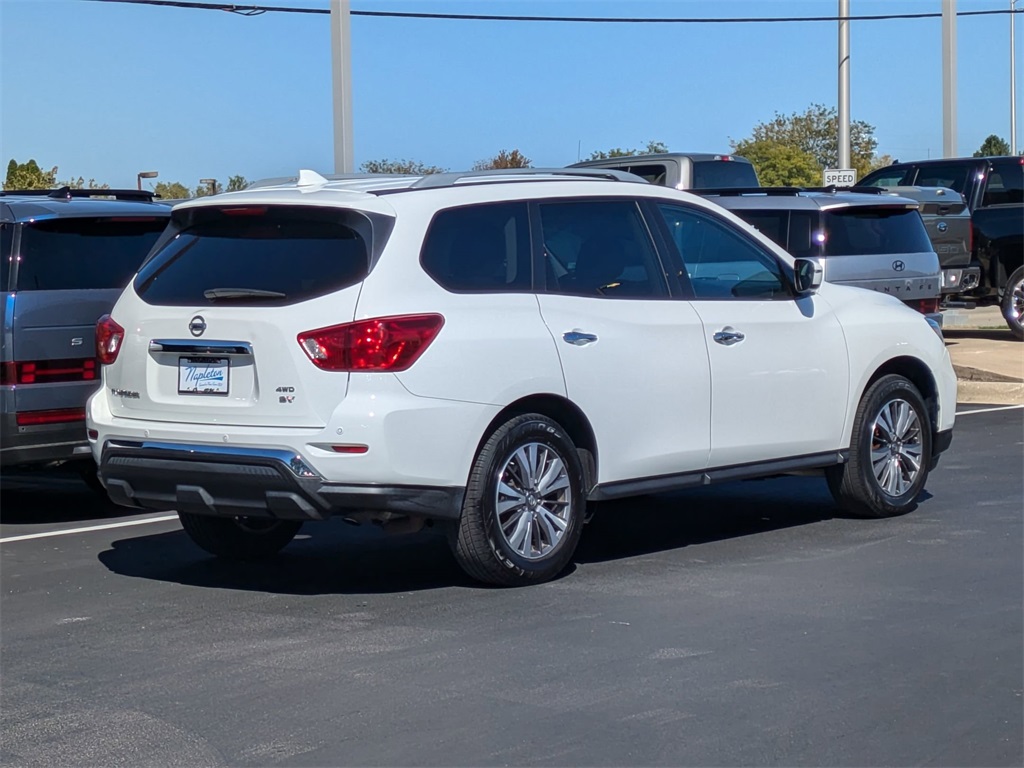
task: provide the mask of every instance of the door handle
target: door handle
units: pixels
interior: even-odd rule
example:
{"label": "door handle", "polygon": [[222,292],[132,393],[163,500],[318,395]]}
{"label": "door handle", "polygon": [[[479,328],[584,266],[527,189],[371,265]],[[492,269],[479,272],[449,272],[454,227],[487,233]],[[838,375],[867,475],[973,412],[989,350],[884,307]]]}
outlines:
{"label": "door handle", "polygon": [[713,338],[715,342],[728,346],[735,344],[744,340],[745,336],[743,333],[739,332],[728,326],[714,334]]}
{"label": "door handle", "polygon": [[578,346],[583,346],[597,341],[598,339],[597,335],[583,332],[576,330],[563,333],[563,340],[571,344]]}

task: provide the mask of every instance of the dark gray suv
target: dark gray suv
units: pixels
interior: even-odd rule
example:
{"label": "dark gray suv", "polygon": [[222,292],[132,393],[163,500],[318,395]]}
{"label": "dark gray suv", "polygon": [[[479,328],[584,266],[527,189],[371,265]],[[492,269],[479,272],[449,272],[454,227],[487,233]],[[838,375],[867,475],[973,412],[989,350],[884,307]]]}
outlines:
{"label": "dark gray suv", "polygon": [[0,192],[0,284],[3,288],[3,334],[0,340],[0,468],[81,458],[87,479],[91,462],[86,436],[84,405],[100,380],[95,348],[96,320],[109,311],[165,227],[171,209],[153,202],[151,193],[133,190],[63,190]]}

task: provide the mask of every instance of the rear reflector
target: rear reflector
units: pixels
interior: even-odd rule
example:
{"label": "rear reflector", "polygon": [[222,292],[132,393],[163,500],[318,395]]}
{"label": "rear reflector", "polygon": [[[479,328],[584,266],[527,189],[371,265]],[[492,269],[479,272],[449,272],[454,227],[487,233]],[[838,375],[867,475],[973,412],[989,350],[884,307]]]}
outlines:
{"label": "rear reflector", "polygon": [[81,421],[85,421],[85,408],[80,408],[21,412],[17,414],[16,421],[18,426],[31,426]]}
{"label": "rear reflector", "polygon": [[98,430],[90,429],[86,431],[89,440],[98,440]]}
{"label": "rear reflector", "polygon": [[368,446],[364,445],[332,445],[332,450],[337,453],[344,454],[364,454],[368,452]]}
{"label": "rear reflector", "polygon": [[933,314],[939,311],[939,298],[933,298],[931,299],[922,299],[909,302],[909,305],[914,309],[923,314]]}
{"label": "rear reflector", "polygon": [[361,371],[381,371],[394,372],[407,370],[426,349],[444,325],[444,318],[438,313],[377,318],[308,331],[296,336],[300,345],[315,365],[324,370],[344,372]]}
{"label": "rear reflector", "polygon": [[96,327],[96,340],[97,356],[101,364],[111,364],[116,361],[125,332],[123,328],[111,318],[108,313],[99,318]]}

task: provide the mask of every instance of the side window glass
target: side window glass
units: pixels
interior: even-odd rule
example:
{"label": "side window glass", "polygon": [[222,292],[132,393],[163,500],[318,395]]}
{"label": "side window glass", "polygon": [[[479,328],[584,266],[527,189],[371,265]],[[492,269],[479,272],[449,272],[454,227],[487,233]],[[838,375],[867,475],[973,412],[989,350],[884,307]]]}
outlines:
{"label": "side window glass", "polygon": [[636,203],[631,201],[602,200],[598,201],[544,202],[539,207],[543,237],[547,290],[551,293],[613,298],[646,298],[666,295],[667,291],[663,275],[647,229]]}
{"label": "side window glass", "polygon": [[937,186],[951,188],[957,192],[963,194],[965,190],[969,168],[964,165],[928,165],[920,167],[915,184],[919,186]]}
{"label": "side window glass", "polygon": [[641,177],[653,184],[663,186],[667,185],[667,166],[663,164],[651,164],[647,165],[635,165],[627,168],[628,172]]}
{"label": "side window glass", "polygon": [[725,224],[704,213],[688,208],[664,204],[659,206],[674,241],[681,255],[696,299],[761,299],[786,298],[790,296],[779,265],[774,258]]}
{"label": "side window glass", "polygon": [[1016,160],[993,163],[993,169],[989,177],[982,200],[982,206],[1024,202],[1024,164]]}
{"label": "side window glass", "polygon": [[904,168],[897,169],[882,169],[875,172],[858,184],[858,186],[883,187],[900,186],[906,184],[909,176],[912,169]]}
{"label": "side window glass", "polygon": [[427,234],[421,258],[421,262],[426,272],[443,287],[454,292],[504,292],[527,291],[531,290],[530,243],[527,203],[502,203],[451,209],[440,212],[434,219]]}
{"label": "side window glass", "polygon": [[13,224],[0,224],[0,290],[5,291],[9,289],[9,278],[11,270],[13,239]]}

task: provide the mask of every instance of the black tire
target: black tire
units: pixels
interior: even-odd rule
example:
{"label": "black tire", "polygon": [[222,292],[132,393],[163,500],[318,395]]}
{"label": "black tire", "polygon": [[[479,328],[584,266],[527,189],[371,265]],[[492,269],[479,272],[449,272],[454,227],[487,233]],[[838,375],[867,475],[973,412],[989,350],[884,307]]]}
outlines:
{"label": "black tire", "polygon": [[[575,445],[556,422],[537,414],[526,414],[511,419],[496,430],[483,445],[474,462],[469,478],[460,521],[450,537],[453,552],[460,566],[475,580],[502,586],[517,586],[542,582],[555,577],[568,565],[578,543],[586,512],[581,463]],[[503,481],[503,489],[524,491],[516,496],[502,491],[504,509],[499,514],[499,481]],[[520,474],[531,461],[538,471]]]}
{"label": "black tire", "polygon": [[1024,267],[1018,267],[1011,276],[1005,288],[1001,303],[1002,314],[1014,337],[1018,340],[1024,340]]}
{"label": "black tire", "polygon": [[281,520],[245,517],[217,517],[178,512],[182,526],[193,542],[206,551],[221,558],[247,561],[263,559],[275,554],[292,541],[302,525],[301,521]]}
{"label": "black tire", "polygon": [[[892,517],[909,512],[916,507],[916,500],[926,482],[931,461],[932,441],[932,427],[924,400],[914,385],[903,376],[887,374],[871,385],[865,393],[855,415],[848,463],[829,468],[826,473],[829,487],[837,503],[846,511],[856,516],[876,518]],[[905,428],[900,426],[898,419],[891,434],[884,425],[900,412],[908,414]],[[913,469],[915,453],[917,457],[917,470]],[[876,451],[876,465],[872,459],[872,451]]]}

